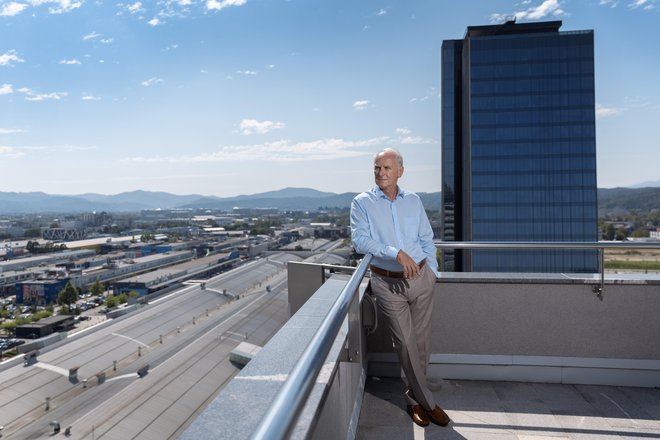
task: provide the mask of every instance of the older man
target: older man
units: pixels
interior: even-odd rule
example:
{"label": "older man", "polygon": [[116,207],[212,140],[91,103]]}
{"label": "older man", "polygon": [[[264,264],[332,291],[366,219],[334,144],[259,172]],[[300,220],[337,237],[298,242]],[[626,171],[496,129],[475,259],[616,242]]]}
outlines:
{"label": "older man", "polygon": [[394,149],[385,149],[374,156],[374,174],[376,186],[369,191],[360,194],[354,198],[351,208],[351,228],[353,244],[357,252],[373,254],[371,270],[371,289],[393,339],[393,343],[407,380],[407,410],[414,422],[421,426],[427,426],[429,421],[445,427],[450,420],[446,413],[435,403],[434,397],[427,384],[427,374],[433,301],[433,289],[438,269],[432,229],[422,204],[418,196],[399,187],[398,182],[404,171],[402,155]]}

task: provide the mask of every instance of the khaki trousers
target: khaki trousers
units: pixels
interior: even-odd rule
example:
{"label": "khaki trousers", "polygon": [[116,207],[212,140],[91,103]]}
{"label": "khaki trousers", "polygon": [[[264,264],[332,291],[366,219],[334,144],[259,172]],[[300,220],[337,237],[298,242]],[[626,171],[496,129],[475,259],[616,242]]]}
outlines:
{"label": "khaki trousers", "polygon": [[433,290],[435,283],[435,275],[427,263],[414,279],[404,279],[385,277],[372,272],[371,283],[371,289],[387,327],[391,333],[394,349],[397,354],[408,383],[406,395],[409,406],[419,404],[427,410],[432,410],[436,406],[434,398],[427,384],[427,369],[430,355],[429,351],[433,302]]}

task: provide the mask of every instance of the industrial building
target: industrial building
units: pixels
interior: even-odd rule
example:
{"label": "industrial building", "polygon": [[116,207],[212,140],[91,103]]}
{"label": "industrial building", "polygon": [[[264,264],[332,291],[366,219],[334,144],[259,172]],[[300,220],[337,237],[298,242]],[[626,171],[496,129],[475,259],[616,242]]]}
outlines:
{"label": "industrial building", "polygon": [[20,325],[16,326],[16,337],[21,338],[34,339],[43,337],[56,332],[67,331],[74,327],[75,321],[73,315],[58,315],[42,319],[36,322],[30,324]]}

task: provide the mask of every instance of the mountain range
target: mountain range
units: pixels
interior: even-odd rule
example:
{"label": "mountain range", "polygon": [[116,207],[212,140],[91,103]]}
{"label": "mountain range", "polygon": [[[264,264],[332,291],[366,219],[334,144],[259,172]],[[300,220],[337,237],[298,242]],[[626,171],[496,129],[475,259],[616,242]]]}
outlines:
{"label": "mountain range", "polygon": [[[76,195],[52,195],[41,192],[18,193],[14,192],[0,192],[0,214],[102,212],[135,212],[145,209],[165,209],[178,208],[230,210],[235,207],[244,208],[272,208],[284,210],[316,210],[320,208],[348,208],[356,193],[347,193],[339,194],[306,188],[285,188],[280,190],[248,195],[242,195],[226,198],[193,194],[189,195],[179,195],[163,192],[138,191],[126,192],[114,195],[104,195],[91,193]],[[647,210],[660,208],[660,187],[645,187],[643,188],[624,188],[598,189],[599,211],[626,210],[636,209]],[[434,193],[418,193],[425,207],[430,210],[440,210],[440,192]]]}
{"label": "mountain range", "polygon": [[[249,195],[242,195],[224,198],[212,196],[196,195],[179,195],[163,192],[153,192],[140,190],[112,195],[106,195],[91,193],[76,195],[52,195],[41,192],[18,193],[14,192],[0,192],[0,214],[53,213],[101,212],[135,212],[145,209],[167,209],[178,208],[231,210],[235,207],[244,208],[272,208],[286,210],[316,210],[320,208],[348,208],[356,193],[348,193],[338,194],[306,188],[287,188],[279,190]],[[440,192],[428,194],[419,193],[425,205],[432,210],[440,209]]]}

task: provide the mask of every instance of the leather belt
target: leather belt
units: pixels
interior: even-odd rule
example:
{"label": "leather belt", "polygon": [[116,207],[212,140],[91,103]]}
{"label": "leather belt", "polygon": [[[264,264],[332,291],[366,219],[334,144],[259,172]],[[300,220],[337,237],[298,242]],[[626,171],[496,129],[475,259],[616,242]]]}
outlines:
{"label": "leather belt", "polygon": [[[371,265],[370,269],[372,272],[385,277],[394,278],[404,278],[404,272],[396,272],[390,271]],[[418,264],[420,271],[424,266],[426,262],[426,258]]]}

